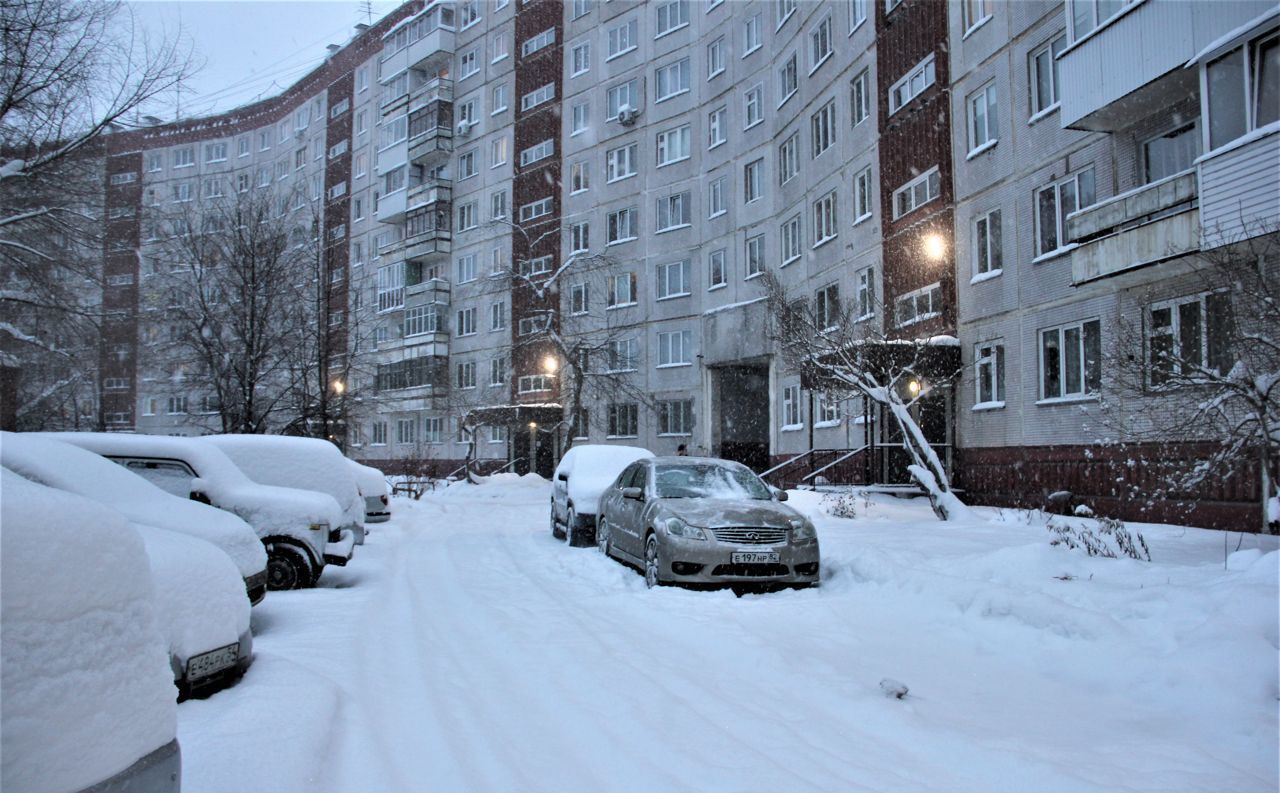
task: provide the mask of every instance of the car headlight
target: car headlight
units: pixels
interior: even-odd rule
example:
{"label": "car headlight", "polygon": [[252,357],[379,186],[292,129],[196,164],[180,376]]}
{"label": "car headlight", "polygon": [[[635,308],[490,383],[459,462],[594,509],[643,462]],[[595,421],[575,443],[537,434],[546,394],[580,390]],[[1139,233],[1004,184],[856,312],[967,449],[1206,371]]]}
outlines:
{"label": "car headlight", "polygon": [[816,538],[816,531],[814,526],[811,521],[806,518],[791,519],[792,541],[796,542],[810,540]]}
{"label": "car headlight", "polygon": [[669,517],[660,522],[668,534],[674,536],[686,539],[701,540],[705,540],[706,536],[702,529],[697,527],[691,526],[681,519],[677,517]]}

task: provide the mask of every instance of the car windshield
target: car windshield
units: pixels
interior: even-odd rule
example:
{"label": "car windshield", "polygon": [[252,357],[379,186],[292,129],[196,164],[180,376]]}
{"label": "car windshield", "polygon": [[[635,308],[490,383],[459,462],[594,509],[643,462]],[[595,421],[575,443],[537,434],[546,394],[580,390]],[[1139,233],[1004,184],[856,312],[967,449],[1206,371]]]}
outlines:
{"label": "car windshield", "polygon": [[747,469],[713,464],[670,464],[656,466],[655,489],[659,498],[771,499],[771,493],[767,487],[757,476]]}

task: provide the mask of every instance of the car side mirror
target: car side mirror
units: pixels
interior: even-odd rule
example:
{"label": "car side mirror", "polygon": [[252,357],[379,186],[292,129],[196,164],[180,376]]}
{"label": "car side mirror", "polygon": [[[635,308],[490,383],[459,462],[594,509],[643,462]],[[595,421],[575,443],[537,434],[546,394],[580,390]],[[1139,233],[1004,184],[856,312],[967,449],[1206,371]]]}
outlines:
{"label": "car side mirror", "polygon": [[211,504],[211,501],[205,492],[205,484],[201,478],[192,478],[190,485],[191,489],[189,496],[190,500],[205,504]]}
{"label": "car side mirror", "polygon": [[556,476],[558,480],[567,482],[568,478],[567,473],[561,473]]}
{"label": "car side mirror", "polygon": [[789,499],[788,493],[784,490],[776,489],[774,492],[777,501],[781,502],[785,502]]}
{"label": "car side mirror", "polygon": [[636,487],[624,487],[621,491],[623,498],[627,499],[631,499],[639,501],[643,500],[643,492],[642,488]]}

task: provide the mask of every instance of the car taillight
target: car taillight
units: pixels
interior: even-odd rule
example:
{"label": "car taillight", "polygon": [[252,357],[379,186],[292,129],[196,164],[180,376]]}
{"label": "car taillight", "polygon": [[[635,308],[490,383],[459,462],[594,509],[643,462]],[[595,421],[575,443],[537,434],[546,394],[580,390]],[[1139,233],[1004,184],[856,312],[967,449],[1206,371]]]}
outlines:
{"label": "car taillight", "polygon": [[388,504],[388,498],[385,494],[381,496],[380,497],[381,502],[384,506]]}

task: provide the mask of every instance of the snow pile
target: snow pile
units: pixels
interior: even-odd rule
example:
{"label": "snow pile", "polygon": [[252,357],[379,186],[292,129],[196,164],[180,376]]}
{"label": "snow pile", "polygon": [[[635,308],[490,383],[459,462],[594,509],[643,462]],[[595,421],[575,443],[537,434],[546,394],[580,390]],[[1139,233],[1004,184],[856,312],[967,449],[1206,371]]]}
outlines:
{"label": "snow pile", "polygon": [[32,793],[62,793],[91,785],[124,769],[143,756],[170,742],[175,735],[176,709],[172,674],[153,612],[153,586],[142,541],[117,513],[96,503],[28,481],[8,470],[0,470],[0,560],[0,605],[0,677],[4,708],[0,717],[0,789]]}
{"label": "snow pile", "polygon": [[390,495],[390,488],[383,472],[376,468],[348,459],[347,462],[355,478],[361,494],[366,497]]}
{"label": "snow pile", "polygon": [[155,526],[195,537],[215,545],[232,559],[242,579],[257,574],[266,568],[266,551],[252,528],[233,514],[187,499],[174,496],[121,466],[87,450],[36,434],[0,433],[0,464],[36,482],[85,497],[116,509],[131,522]]}
{"label": "snow pile", "polygon": [[578,514],[593,515],[597,514],[600,497],[624,469],[634,461],[654,456],[649,450],[639,447],[620,445],[603,445],[590,444],[571,447],[558,464],[553,478],[558,479],[562,473],[568,476],[568,498]]}
{"label": "snow pile", "polygon": [[527,492],[531,488],[545,488],[548,483],[546,479],[532,472],[521,475],[511,472],[501,472],[492,475],[476,477],[477,482],[473,484],[465,479],[448,482],[441,490],[437,491],[438,495],[450,497],[502,498],[508,494],[508,487]]}

